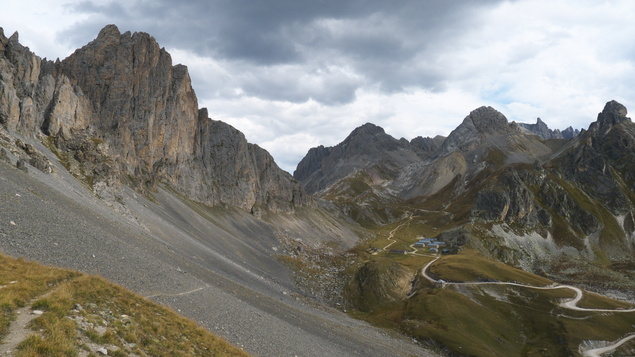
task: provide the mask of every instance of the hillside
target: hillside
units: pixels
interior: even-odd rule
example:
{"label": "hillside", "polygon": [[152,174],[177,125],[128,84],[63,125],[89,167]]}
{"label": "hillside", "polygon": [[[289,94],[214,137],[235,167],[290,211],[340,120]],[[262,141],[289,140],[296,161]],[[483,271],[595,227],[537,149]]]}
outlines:
{"label": "hillside", "polygon": [[47,264],[99,275],[156,302],[166,305],[247,351],[262,356],[299,355],[428,355],[423,348],[400,336],[390,336],[339,311],[316,304],[317,297],[294,283],[298,279],[284,262],[291,249],[309,251],[315,249],[335,257],[370,234],[326,203],[314,202],[290,175],[280,170],[267,152],[247,142],[241,132],[224,123],[210,119],[206,110],[198,107],[185,65],[172,65],[170,56],[148,33],[122,33],[114,26],[106,26],[94,40],[63,61],[42,60],[18,42],[18,34],[0,38],[0,251],[14,257],[23,257]]}
{"label": "hillside", "polygon": [[[570,355],[582,354],[598,344],[596,340],[614,341],[621,336],[631,336],[635,316],[631,313],[613,315],[605,320],[591,315],[573,316],[557,307],[557,301],[566,297],[564,289],[537,293],[533,288],[556,283],[576,284],[592,291],[634,302],[635,237],[632,220],[635,204],[635,188],[633,184],[635,128],[623,105],[611,100],[588,128],[571,139],[546,139],[513,122],[491,107],[477,108],[428,156],[396,168],[377,182],[370,173],[391,159],[379,148],[368,146],[364,155],[378,159],[366,166],[354,159],[356,169],[316,193],[346,211],[351,218],[377,234],[376,238],[358,246],[345,291],[349,308],[358,316],[380,326],[391,327],[450,354],[483,356]],[[436,280],[432,284],[416,273],[438,255],[430,249],[415,246],[420,237],[433,237],[443,243],[441,259],[429,269]],[[608,299],[602,301],[589,299],[602,306],[629,307]],[[349,158],[342,156],[328,167],[347,167]],[[315,167],[316,173],[304,172],[305,177],[316,177],[323,168]],[[529,289],[512,287],[519,282],[529,285]],[[397,283],[410,278],[411,286]],[[590,325],[573,320],[578,319],[593,321]],[[503,283],[511,283],[512,288],[502,288]],[[371,139],[357,138],[362,143]]]}
{"label": "hillside", "polygon": [[[591,262],[610,275],[616,273],[621,276],[620,281],[627,282],[632,271],[618,267],[629,265],[635,251],[633,221],[635,199],[633,146],[635,125],[626,115],[626,107],[611,100],[589,128],[568,141],[543,139],[508,121],[500,112],[488,107],[478,108],[467,116],[430,157],[400,165],[379,182],[372,181],[372,167],[380,167],[388,162],[396,163],[369,145],[365,154],[378,160],[370,165],[357,164],[357,169],[319,192],[321,196],[345,208],[360,223],[370,228],[401,221],[408,211],[425,226],[435,229],[436,234],[454,228],[463,227],[473,239],[468,242],[486,255],[533,272],[560,275],[562,261]],[[591,286],[599,281],[590,276],[586,279],[575,270],[569,278]],[[344,167],[349,164],[340,162],[328,165]],[[340,161],[351,161],[343,156]]]}
{"label": "hillside", "polygon": [[31,356],[76,355],[80,353],[104,354],[121,356],[136,355],[168,356],[185,355],[204,355],[247,356],[247,354],[200,327],[193,321],[186,319],[172,311],[100,278],[62,269],[42,266],[36,263],[0,255],[0,303],[5,311],[0,317],[0,337],[12,346],[1,345],[3,355],[15,348],[18,356]]}
{"label": "hillside", "polygon": [[[173,64],[170,56],[149,34],[124,32],[109,24],[91,42],[60,62],[42,59],[20,44],[17,33],[7,38],[0,29],[0,252],[106,278],[151,301],[165,305],[249,353],[264,356],[298,355],[319,356],[390,356],[474,355],[478,356],[579,355],[633,334],[633,304],[612,299],[608,295],[633,302],[635,254],[635,128],[624,106],[611,100],[588,129],[566,140],[539,121],[534,128],[516,124],[490,106],[474,109],[448,137],[396,139],[371,122],[356,129],[338,145],[311,149],[292,177],[278,167],[272,157],[231,126],[210,118],[207,108],[199,108],[186,66]],[[129,297],[101,280],[55,270],[69,279],[34,291],[32,297],[51,291],[56,301],[43,297],[34,305],[47,311],[42,316],[65,317],[74,298],[93,299],[92,291],[105,290]],[[134,353],[145,338],[117,337],[100,328],[85,337]],[[189,336],[155,334],[163,328],[156,325],[148,349],[171,343],[203,356],[206,352],[188,344]],[[111,316],[87,302],[82,307],[96,325]],[[137,307],[123,311],[128,297],[107,308],[115,315],[135,316]],[[32,346],[47,346],[47,337],[30,339]],[[62,318],[65,337],[73,336],[73,328]],[[422,237],[434,238],[436,247],[423,247]],[[115,318],[111,323],[127,325],[127,321]],[[72,315],[78,327],[86,321]]]}

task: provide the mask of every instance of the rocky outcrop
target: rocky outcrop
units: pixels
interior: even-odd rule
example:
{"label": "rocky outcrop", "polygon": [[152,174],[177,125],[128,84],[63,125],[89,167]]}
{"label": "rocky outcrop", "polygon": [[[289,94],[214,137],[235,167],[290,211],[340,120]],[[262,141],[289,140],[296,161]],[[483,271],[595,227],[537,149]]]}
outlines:
{"label": "rocky outcrop", "polygon": [[515,222],[531,228],[541,225],[545,227],[549,227],[551,222],[551,218],[548,212],[543,209],[537,202],[533,193],[521,176],[526,176],[528,173],[519,173],[513,166],[503,172],[498,179],[492,182],[488,189],[479,191],[477,198],[471,213],[472,217],[481,219],[487,221]]}
{"label": "rocky outcrop", "polygon": [[571,126],[570,126],[565,129],[561,131],[560,135],[561,135],[563,139],[571,139],[579,135],[580,134],[580,130],[579,129],[575,129]]}
{"label": "rocky outcrop", "polygon": [[411,284],[414,274],[399,263],[382,264],[377,261],[371,260],[362,266],[357,272],[346,288],[348,299],[356,309],[366,312],[374,311],[384,305],[389,304],[404,299],[411,288]]}
{"label": "rocky outcrop", "polygon": [[576,200],[572,194],[563,187],[550,180],[545,180],[540,188],[539,195],[541,202],[556,215],[562,218],[575,229],[581,232],[584,236],[588,236],[598,231],[601,226],[600,221],[593,214],[588,211]]}
{"label": "rocky outcrop", "polygon": [[446,138],[442,136],[438,135],[433,138],[428,137],[424,137],[419,136],[414,138],[410,141],[410,144],[415,146],[427,153],[431,156],[435,154],[436,152],[441,146]]}
{"label": "rocky outcrop", "polygon": [[147,33],[120,33],[116,26],[110,25],[102,29],[96,39],[59,63],[42,60],[20,44],[17,33],[7,38],[0,32],[0,124],[10,131],[16,131],[52,143],[59,155],[68,155],[67,167],[82,179],[90,179],[92,186],[116,188],[122,180],[142,191],[151,190],[160,181],[195,200],[210,205],[229,205],[256,212],[262,209],[289,211],[298,205],[307,204],[310,200],[291,176],[280,169],[266,151],[248,143],[240,132],[226,124],[210,120],[206,110],[199,110],[187,68],[181,65],[173,65],[171,56]]}
{"label": "rocky outcrop", "polygon": [[598,120],[591,124],[588,130],[581,133],[575,142],[570,146],[550,164],[563,173],[566,178],[581,186],[586,193],[603,204],[615,215],[623,215],[631,211],[634,203],[628,198],[635,190],[635,126],[627,116],[627,109],[619,103],[612,101],[607,103],[602,112],[598,114]]}

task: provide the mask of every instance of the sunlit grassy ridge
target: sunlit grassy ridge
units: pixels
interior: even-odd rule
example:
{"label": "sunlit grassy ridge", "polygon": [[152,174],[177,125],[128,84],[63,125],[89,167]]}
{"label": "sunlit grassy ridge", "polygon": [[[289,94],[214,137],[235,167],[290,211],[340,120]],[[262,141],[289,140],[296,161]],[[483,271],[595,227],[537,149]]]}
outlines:
{"label": "sunlit grassy ridge", "polygon": [[189,320],[168,309],[98,277],[89,276],[67,270],[42,266],[35,263],[0,255],[0,285],[5,285],[0,290],[2,336],[6,335],[17,308],[30,305],[32,309],[43,310],[43,314],[29,324],[35,332],[19,345],[19,356],[74,356],[83,350],[91,353],[90,345],[102,346],[108,350],[108,355],[121,356],[135,355],[148,356],[246,356],[247,354]]}
{"label": "sunlit grassy ridge", "polygon": [[445,256],[433,265],[430,270],[434,274],[439,278],[449,281],[465,282],[482,281],[520,282],[535,286],[549,285],[552,281],[524,271],[492,260],[486,259],[478,255],[474,251],[468,250],[464,250],[462,254]]}

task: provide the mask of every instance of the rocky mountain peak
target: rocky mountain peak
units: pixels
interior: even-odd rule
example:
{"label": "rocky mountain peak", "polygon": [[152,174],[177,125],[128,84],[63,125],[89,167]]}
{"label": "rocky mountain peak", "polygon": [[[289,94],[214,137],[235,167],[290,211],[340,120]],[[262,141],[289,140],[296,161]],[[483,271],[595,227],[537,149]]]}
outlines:
{"label": "rocky mountain peak", "polygon": [[341,153],[345,156],[351,156],[366,155],[368,151],[381,150],[394,150],[396,146],[400,146],[404,145],[398,140],[387,134],[383,128],[371,123],[367,123],[358,127],[351,132],[340,145]]}
{"label": "rocky mountain peak", "polygon": [[112,24],[109,24],[104,27],[99,33],[96,39],[95,38],[95,42],[101,42],[105,41],[109,42],[115,40],[113,41],[117,41],[121,35],[121,33],[116,25]]}
{"label": "rocky mountain peak", "polygon": [[626,117],[627,113],[626,107],[614,100],[611,101],[607,102],[602,112],[598,116],[598,122],[600,122],[600,125],[615,125],[625,121],[631,120]]}
{"label": "rocky mountain peak", "polygon": [[364,147],[368,147],[370,145],[387,144],[395,139],[385,133],[384,129],[372,123],[367,123],[354,129],[342,143],[346,147],[350,150],[356,151],[355,147],[361,149]]}
{"label": "rocky mountain peak", "polygon": [[605,104],[604,109],[598,115],[597,120],[590,125],[587,134],[592,136],[608,134],[612,130],[613,126],[627,122],[631,122],[630,118],[626,117],[627,113],[626,107],[615,100],[611,100]]}
{"label": "rocky mountain peak", "polygon": [[570,126],[566,129],[562,131],[558,129],[550,129],[547,125],[541,118],[537,118],[537,120],[535,124],[518,123],[517,125],[540,137],[544,139],[571,139],[579,134],[579,130],[574,129]]}
{"label": "rocky mountain peak", "polygon": [[464,123],[471,123],[477,132],[484,133],[504,130],[503,131],[508,130],[508,120],[504,115],[495,109],[489,106],[482,106],[472,111],[465,120]]}
{"label": "rocky mountain peak", "polygon": [[310,149],[306,156],[299,163],[294,173],[294,177],[301,182],[304,189],[311,194],[322,190],[341,179],[360,170],[381,171],[381,174],[377,173],[377,177],[390,172],[391,174],[410,164],[420,161],[426,156],[426,152],[404,139],[399,140],[387,134],[382,128],[369,122],[355,129],[340,143],[333,147],[327,147],[321,146]]}
{"label": "rocky mountain peak", "polygon": [[[106,186],[109,191],[117,190],[120,182],[128,176],[131,185],[141,190],[151,189],[158,182],[165,183],[193,200],[210,205],[229,205],[257,213],[264,208],[276,211],[289,211],[300,205],[309,203],[308,198],[289,174],[281,170],[266,151],[247,142],[242,134],[227,124],[210,120],[206,110],[200,110],[186,66],[172,64],[171,56],[147,33],[121,33],[115,25],[108,25],[101,30],[95,39],[60,62],[43,61],[17,42],[17,34],[8,39],[0,35],[0,124],[7,129],[34,137],[45,135],[58,151],[77,158],[82,178],[93,183],[94,190]],[[107,150],[95,156],[90,143],[101,143]],[[98,165],[108,161],[108,171]]]}
{"label": "rocky mountain peak", "polygon": [[569,126],[561,132],[561,135],[563,139],[570,139],[579,135],[580,134],[580,130],[579,129],[575,129],[571,126]]}
{"label": "rocky mountain peak", "polygon": [[514,130],[504,115],[493,108],[488,106],[482,106],[472,111],[455,130],[452,131],[443,143],[441,148],[438,153],[439,156],[444,156],[454,151],[458,150],[466,152],[474,149],[479,143],[482,137],[494,134],[507,134]]}
{"label": "rocky mountain peak", "polygon": [[362,135],[378,135],[385,134],[385,130],[382,128],[374,124],[370,123],[366,123],[361,126],[353,130],[349,136],[350,137],[352,137]]}
{"label": "rocky mountain peak", "polygon": [[631,163],[635,162],[635,127],[627,115],[626,107],[615,101],[609,101],[605,106],[602,112],[598,114],[598,119],[590,125],[588,131],[584,131],[572,145],[558,156],[554,161],[560,171],[568,178],[583,186],[590,196],[604,203],[611,212],[616,215],[624,214],[633,209],[633,204],[629,200],[630,194],[623,192],[623,186],[635,188],[635,166]]}

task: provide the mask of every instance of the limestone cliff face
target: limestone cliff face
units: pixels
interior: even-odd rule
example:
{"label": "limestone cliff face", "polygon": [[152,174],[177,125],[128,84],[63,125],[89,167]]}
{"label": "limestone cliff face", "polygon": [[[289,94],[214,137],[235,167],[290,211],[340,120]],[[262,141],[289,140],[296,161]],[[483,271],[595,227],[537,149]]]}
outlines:
{"label": "limestone cliff face", "polygon": [[128,32],[121,34],[113,24],[105,27],[94,41],[76,51],[61,63],[60,69],[91,101],[95,116],[89,128],[99,136],[108,139],[125,173],[152,177],[155,173],[167,179],[176,175],[176,164],[191,160],[195,143],[194,138],[198,123],[197,99],[191,86],[187,68],[181,65],[173,66],[170,55],[158,46],[155,40],[147,34],[139,33],[132,35]]}
{"label": "limestone cliff face", "polygon": [[221,203],[239,207],[257,214],[263,208],[279,211],[290,211],[296,206],[301,206],[309,203],[310,198],[290,175],[279,168],[271,156],[263,149],[246,141],[243,134],[226,123],[209,119],[206,109],[200,111],[198,130],[193,163],[187,166],[178,178],[177,187],[185,187],[189,196],[196,197],[203,202],[211,204]]}
{"label": "limestone cliff face", "polygon": [[60,150],[68,150],[83,168],[92,169],[100,165],[83,160],[102,156],[84,155],[88,138],[102,142],[100,154],[114,162],[107,176],[92,172],[86,174],[98,179],[103,175],[106,186],[116,187],[122,179],[140,189],[150,189],[158,182],[163,182],[192,199],[210,205],[227,205],[249,210],[270,209],[287,211],[309,202],[308,197],[290,175],[280,169],[266,151],[248,143],[240,132],[226,124],[210,120],[206,110],[199,110],[186,66],[172,64],[171,56],[149,35],[144,33],[120,33],[116,26],[110,25],[104,28],[94,40],[61,62],[44,61],[19,44],[17,33],[8,39],[0,32],[0,124],[9,130],[35,137],[45,137]]}

